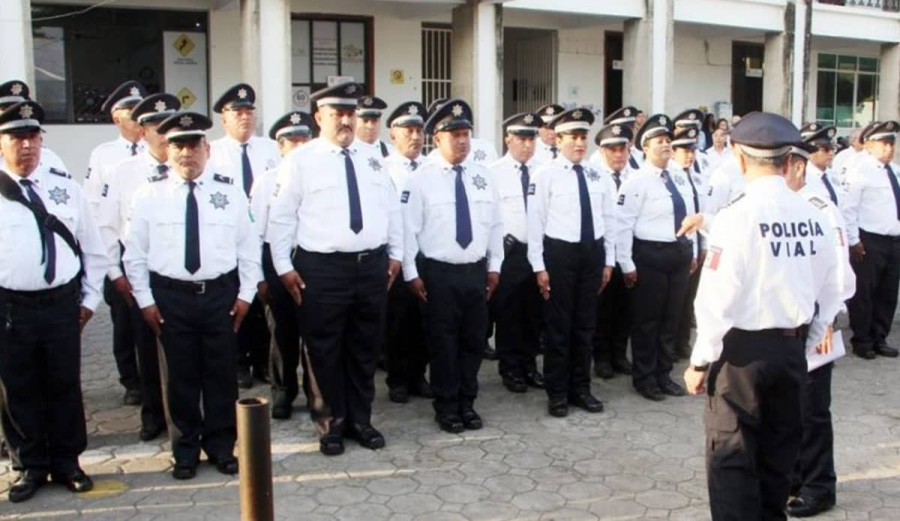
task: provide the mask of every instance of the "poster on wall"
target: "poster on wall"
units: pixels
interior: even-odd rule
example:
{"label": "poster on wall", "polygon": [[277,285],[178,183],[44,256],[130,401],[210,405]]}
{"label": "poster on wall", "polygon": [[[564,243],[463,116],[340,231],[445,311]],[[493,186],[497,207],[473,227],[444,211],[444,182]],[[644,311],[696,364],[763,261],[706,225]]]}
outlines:
{"label": "poster on wall", "polygon": [[311,91],[309,86],[292,86],[292,110],[304,111],[305,112],[310,112],[311,108],[310,101],[310,95]]}
{"label": "poster on wall", "polygon": [[181,100],[182,109],[208,115],[208,77],[206,39],[206,33],[194,32],[168,31],[163,33],[164,63],[165,91],[175,95]]}

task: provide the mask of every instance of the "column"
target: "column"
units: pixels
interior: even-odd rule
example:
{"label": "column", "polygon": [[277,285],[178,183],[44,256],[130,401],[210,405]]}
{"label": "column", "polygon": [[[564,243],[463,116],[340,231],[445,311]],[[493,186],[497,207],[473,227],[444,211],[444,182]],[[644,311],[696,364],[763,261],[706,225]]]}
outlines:
{"label": "column", "polygon": [[[0,49],[3,49],[3,56],[0,60],[0,77],[5,81],[13,79],[18,79],[27,83],[32,89],[36,90],[33,67],[32,35],[31,26],[31,0],[4,0],[2,12],[0,16]],[[32,93],[33,98],[36,93]]]}
{"label": "column", "polygon": [[900,44],[882,44],[880,55],[879,96],[877,103],[877,120],[900,120],[900,91],[896,88],[900,82]]}
{"label": "column", "polygon": [[491,142],[500,150],[500,124],[502,120],[503,98],[502,87],[503,69],[502,8],[500,4],[475,0],[469,0],[466,4],[454,8],[452,15],[453,33],[453,52],[451,63],[453,73],[451,95],[468,101],[472,106],[474,114],[475,136]]}
{"label": "column", "polygon": [[[797,19],[797,4],[790,2],[786,5],[784,28],[783,33],[770,33],[765,36],[765,45],[763,71],[763,110],[794,119],[795,124],[800,122],[794,117],[802,119],[803,106],[797,107],[798,115],[794,116],[795,96],[803,97],[803,74],[796,74],[795,59],[798,67],[803,67],[803,53],[796,54],[798,43],[797,26],[805,27],[805,10],[801,21]],[[798,37],[803,41],[804,30]]]}
{"label": "column", "polygon": [[260,5],[260,25],[264,30],[260,31],[259,58],[260,76],[257,91],[257,104],[261,113],[259,119],[263,125],[263,133],[267,133],[276,120],[292,108],[291,69],[291,23],[290,0],[263,0]]}
{"label": "column", "polygon": [[634,105],[649,115],[666,112],[669,93],[674,81],[674,29],[673,0],[648,0],[646,17],[639,19],[627,20],[624,25],[624,39],[623,102],[627,105]]}

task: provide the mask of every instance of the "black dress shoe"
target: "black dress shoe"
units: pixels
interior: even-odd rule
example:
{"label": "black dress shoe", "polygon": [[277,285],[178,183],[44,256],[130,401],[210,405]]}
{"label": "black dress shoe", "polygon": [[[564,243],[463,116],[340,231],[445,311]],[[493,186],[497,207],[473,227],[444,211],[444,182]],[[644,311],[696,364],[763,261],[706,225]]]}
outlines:
{"label": "black dress shoe", "polygon": [[65,485],[68,490],[74,493],[81,493],[89,491],[93,489],[93,483],[90,477],[86,475],[82,469],[77,468],[73,471],[66,474],[51,474],[51,480],[55,483]]}
{"label": "black dress shoe", "polygon": [[385,447],[385,440],[382,434],[370,424],[363,425],[358,424],[348,427],[345,431],[345,435],[355,440],[363,447],[372,450],[377,450]]}
{"label": "black dress shoe", "polygon": [[457,415],[445,414],[446,415],[436,414],[435,421],[438,423],[441,430],[450,433],[461,433],[466,429],[461,418]]}
{"label": "black dress shoe", "polygon": [[659,388],[659,387],[653,384],[649,384],[641,386],[635,388],[638,393],[645,398],[652,401],[661,401],[665,400],[665,396]]}
{"label": "black dress shoe", "polygon": [[599,413],[603,411],[604,407],[603,403],[591,394],[589,393],[584,393],[571,397],[569,400],[570,403],[590,413]]}
{"label": "black dress shoe", "polygon": [[486,343],[484,353],[484,359],[493,361],[499,359],[496,350],[492,347]]}
{"label": "black dress shoe", "polygon": [[624,354],[620,356],[616,356],[613,361],[612,364],[614,371],[624,375],[632,375],[632,364]]}
{"label": "black dress shoe", "polygon": [[251,388],[253,384],[253,380],[250,369],[242,367],[238,369],[237,378],[238,387],[242,389],[247,389]]}
{"label": "black dress shoe", "polygon": [[127,389],[123,396],[123,404],[130,406],[137,406],[142,404],[142,392],[138,389]]}
{"label": "black dress shoe", "polygon": [[165,427],[149,426],[143,426],[139,432],[139,439],[144,442],[151,441],[155,439],[166,429]]}
{"label": "black dress shoe", "polygon": [[568,401],[564,398],[554,398],[549,400],[548,405],[548,411],[551,416],[558,417],[566,417],[568,414]]}
{"label": "black dress shoe", "polygon": [[787,512],[790,517],[811,517],[828,510],[834,507],[835,501],[823,497],[817,498],[806,497],[801,495],[790,500],[787,505]]}
{"label": "black dress shoe", "polygon": [[610,379],[614,377],[613,367],[609,361],[604,360],[600,361],[596,361],[594,365],[594,374],[598,377],[602,379]]}
{"label": "black dress shoe", "polygon": [[25,501],[33,497],[37,490],[45,484],[47,479],[47,472],[31,470],[26,470],[20,474],[17,480],[13,483],[8,492],[8,498],[11,503],[16,503]]}
{"label": "black dress shoe", "polygon": [[866,350],[854,349],[854,353],[856,356],[865,360],[872,360],[876,358],[876,353],[874,349]]}
{"label": "black dress shoe", "polygon": [[196,465],[176,463],[173,469],[172,474],[174,479],[179,480],[186,480],[193,479],[196,475]]}
{"label": "black dress shoe", "polygon": [[882,345],[880,346],[876,346],[874,349],[875,354],[879,356],[891,358],[896,358],[900,353],[897,349],[891,347],[886,345]]}
{"label": "black dress shoe", "polygon": [[502,383],[506,389],[513,393],[523,393],[527,391],[528,387],[524,380],[520,378],[511,376],[502,376]]}
{"label": "black dress shoe", "polygon": [[661,392],[665,395],[676,397],[684,396],[687,394],[684,388],[683,388],[671,379],[671,378],[667,376],[659,381],[658,382],[658,386]]}
{"label": "black dress shoe", "polygon": [[460,416],[461,417],[464,428],[468,430],[480,430],[483,426],[483,421],[476,411],[473,408],[469,407],[463,409]]}
{"label": "black dress shoe", "polygon": [[282,420],[290,419],[292,412],[292,400],[287,399],[287,396],[282,395],[275,399],[271,411],[271,415],[273,419]]}
{"label": "black dress shoe", "polygon": [[389,389],[389,400],[394,403],[407,403],[409,400],[409,393],[406,387],[402,386],[398,386]]}
{"label": "black dress shoe", "polygon": [[344,446],[342,436],[334,433],[330,433],[320,437],[320,452],[327,456],[336,456],[344,453]]}
{"label": "black dress shoe", "polygon": [[544,389],[545,385],[543,375],[539,372],[535,370],[527,373],[524,378],[525,382],[528,386],[533,387],[539,389]]}
{"label": "black dress shoe", "polygon": [[409,386],[408,388],[411,395],[417,396],[428,399],[433,399],[433,393],[431,387],[429,383],[423,375],[417,382]]}
{"label": "black dress shoe", "polygon": [[238,473],[238,461],[232,454],[220,457],[209,457],[209,463],[215,466],[218,471],[222,474],[229,475],[233,475]]}

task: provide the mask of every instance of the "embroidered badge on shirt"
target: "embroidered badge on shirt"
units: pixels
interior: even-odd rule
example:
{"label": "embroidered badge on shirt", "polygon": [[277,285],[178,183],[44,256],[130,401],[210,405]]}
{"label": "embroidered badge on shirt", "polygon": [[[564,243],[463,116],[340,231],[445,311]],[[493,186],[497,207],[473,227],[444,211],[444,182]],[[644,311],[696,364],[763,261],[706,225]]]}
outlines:
{"label": "embroidered badge on shirt", "polygon": [[684,179],[679,176],[672,176],[676,184],[680,186],[683,186],[685,183]]}
{"label": "embroidered badge on shirt", "polygon": [[48,191],[49,198],[58,205],[66,204],[70,197],[65,189],[58,187],[56,187]]}
{"label": "embroidered badge on shirt", "polygon": [[589,168],[587,172],[587,178],[592,181],[599,181],[601,177],[597,171]]}
{"label": "embroidered badge on shirt", "polygon": [[229,203],[227,195],[220,192],[216,192],[215,194],[211,194],[210,198],[210,202],[214,207],[214,209],[222,209],[224,210]]}
{"label": "embroidered badge on shirt", "polygon": [[403,191],[401,195],[401,203],[407,203],[409,198],[410,192],[408,191]]}
{"label": "embroidered badge on shirt", "polygon": [[531,183],[528,187],[528,195],[535,195],[536,191],[536,185],[535,183]]}
{"label": "embroidered badge on shirt", "polygon": [[473,156],[474,160],[480,162],[485,160],[487,156],[486,157],[486,153],[482,150],[476,150]]}
{"label": "embroidered badge on shirt", "polygon": [[368,160],[368,165],[372,170],[377,171],[375,172],[381,171],[382,167],[381,163],[375,158],[371,156]]}
{"label": "embroidered badge on shirt", "polygon": [[485,179],[481,176],[477,174],[472,178],[475,187],[480,190],[483,190],[487,187],[487,183]]}
{"label": "embroidered badge on shirt", "polygon": [[277,165],[277,161],[274,159],[268,159],[266,165],[266,169],[269,170],[274,169]]}

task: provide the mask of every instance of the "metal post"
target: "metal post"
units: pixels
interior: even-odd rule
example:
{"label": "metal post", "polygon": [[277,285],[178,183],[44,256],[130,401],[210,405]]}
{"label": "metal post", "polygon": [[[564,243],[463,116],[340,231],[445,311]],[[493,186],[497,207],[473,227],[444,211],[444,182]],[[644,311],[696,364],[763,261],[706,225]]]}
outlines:
{"label": "metal post", "polygon": [[237,413],[238,447],[241,517],[241,521],[270,521],[274,519],[271,454],[270,425],[269,421],[270,407],[267,399],[261,397],[238,400],[236,404]]}

